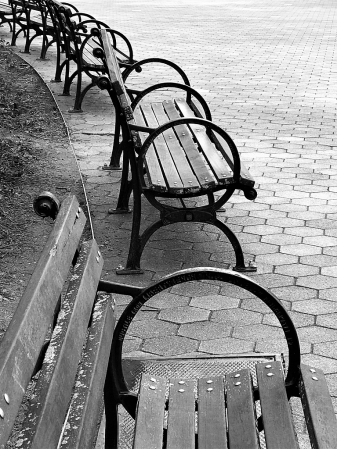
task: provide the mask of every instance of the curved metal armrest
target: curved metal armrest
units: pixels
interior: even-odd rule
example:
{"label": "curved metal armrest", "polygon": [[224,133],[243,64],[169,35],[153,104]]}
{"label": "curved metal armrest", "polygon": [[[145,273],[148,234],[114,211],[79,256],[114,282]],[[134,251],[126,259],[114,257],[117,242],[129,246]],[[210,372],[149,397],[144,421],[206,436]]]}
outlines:
{"label": "curved metal armrest", "polygon": [[190,82],[186,74],[178,65],[171,61],[167,60],[163,58],[148,58],[138,61],[134,64],[126,69],[123,73],[123,79],[125,83],[130,74],[134,71],[139,72],[142,70],[142,66],[153,63],[159,63],[170,66],[172,68],[177,72],[178,72],[181,77],[183,80],[184,84],[189,85],[190,87]]}
{"label": "curved metal armrest", "polygon": [[[131,43],[127,37],[122,33],[116,30],[109,27],[101,21],[95,21],[95,25],[99,27],[93,27],[90,32],[92,36],[100,38],[100,29],[105,28],[109,33],[111,37],[113,47],[117,53],[117,57],[119,60],[119,54],[128,59],[128,63],[134,64],[135,62],[133,55],[133,49]],[[122,40],[125,44],[128,50],[129,54],[125,54],[118,46],[116,36]],[[102,58],[104,53],[104,52],[100,56],[96,56]],[[124,63],[126,62],[122,61]]]}
{"label": "curved metal armrest", "polygon": [[204,111],[207,120],[212,121],[212,116],[209,107],[207,103],[200,93],[194,89],[189,85],[185,84],[170,82],[162,82],[164,83],[159,83],[151,86],[145,89],[137,95],[137,96],[133,101],[131,105],[132,109],[134,110],[144,97],[157,90],[165,88],[170,88],[179,89],[187,92],[187,102],[190,103],[192,95],[198,100],[202,107]]}
{"label": "curved metal armrest", "polygon": [[72,4],[66,2],[62,2],[62,5],[64,5],[68,7],[72,10],[76,12],[79,12],[79,10]]}
{"label": "curved metal armrest", "polygon": [[96,21],[96,19],[91,15],[86,13],[80,12],[79,12],[72,13],[71,18],[71,19],[75,19],[78,18],[79,20],[78,24],[79,23],[83,22],[82,17],[88,18],[93,20]]}
{"label": "curved metal armrest", "polygon": [[283,305],[274,295],[251,279],[242,274],[225,269],[207,268],[203,268],[205,267],[178,271],[156,282],[150,286],[132,294],[133,299],[127,306],[119,319],[115,329],[110,357],[113,362],[111,366],[113,380],[118,401],[123,404],[132,416],[135,412],[129,401],[124,401],[129,392],[122,368],[122,354],[124,338],[131,323],[139,311],[148,300],[159,293],[178,284],[193,281],[211,280],[220,281],[237,286],[253,294],[269,307],[276,316],[283,330],[288,347],[289,359],[289,363],[285,381],[286,387],[290,389],[297,387],[300,374],[300,346],[298,336],[294,325],[289,315]]}

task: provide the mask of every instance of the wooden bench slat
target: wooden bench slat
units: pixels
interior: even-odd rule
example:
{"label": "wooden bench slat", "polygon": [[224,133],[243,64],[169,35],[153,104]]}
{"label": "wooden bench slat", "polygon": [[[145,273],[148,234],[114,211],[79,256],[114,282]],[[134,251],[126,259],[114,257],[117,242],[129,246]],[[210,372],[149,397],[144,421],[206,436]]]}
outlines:
{"label": "wooden bench slat", "polygon": [[[229,184],[233,182],[233,173],[226,162],[221,155],[216,149],[213,142],[208,137],[204,129],[200,128],[200,126],[191,124],[189,126],[195,138],[203,152],[207,160],[219,182],[225,184]],[[195,117],[195,114],[185,100],[180,98],[176,98],[175,102],[179,110],[184,117]]]}
{"label": "wooden bench slat", "polygon": [[131,103],[128,95],[126,91],[120,70],[119,65],[107,32],[104,28],[101,31],[101,36],[104,47],[109,73],[109,76],[112,83],[113,84],[121,103],[122,108],[126,111],[127,122],[133,120],[133,116],[131,108]]}
{"label": "wooden bench slat", "polygon": [[[218,135],[215,137],[213,132],[214,140],[217,140],[223,151],[223,155],[225,159],[231,170],[232,170],[233,166],[233,160],[232,155],[227,143],[222,137]],[[182,113],[185,117],[193,117],[194,113],[185,100],[181,99],[177,99],[176,101],[179,108]],[[250,185],[254,186],[254,180],[245,166],[241,160],[241,173],[240,173],[242,180],[248,182],[246,183]]]}
{"label": "wooden bench slat", "polygon": [[[7,441],[11,428],[12,423],[18,411],[26,388],[41,351],[49,326],[53,319],[55,309],[76,250],[86,221],[83,211],[79,211],[79,203],[75,197],[68,197],[62,204],[54,226],[32,276],[6,332],[0,346],[0,389],[1,393],[0,406],[4,412],[4,419],[0,419],[0,446]],[[2,397],[6,392],[10,398],[10,403],[6,404]]]}
{"label": "wooden bench slat", "polygon": [[167,383],[166,379],[151,375],[143,374],[141,381],[138,399],[137,410],[137,416],[135,426],[135,432],[133,449],[161,449],[163,445],[164,413],[165,408],[166,388]]}
{"label": "wooden bench slat", "polygon": [[[233,160],[231,152],[225,140],[219,135],[213,138],[218,141],[221,147],[224,151],[224,157],[225,157],[228,164],[232,167],[233,165]],[[240,174],[241,180],[242,182],[247,184],[248,185],[254,186],[254,181],[253,177],[252,177],[242,161],[241,162],[241,169]]]}
{"label": "wooden bench slat", "polygon": [[[180,125],[173,127],[190,163],[193,170],[196,175],[201,186],[206,189],[216,185],[216,180],[212,172],[208,166],[207,160],[201,155],[192,138],[189,128],[185,125]],[[171,121],[181,118],[172,100],[167,100],[163,103],[166,113]]]}
{"label": "wooden bench slat", "polygon": [[[148,187],[159,191],[167,191],[166,182],[158,159],[155,150],[154,145],[151,145],[149,148],[145,157],[145,164],[147,172],[149,184]],[[146,123],[139,108],[135,108],[134,115],[135,123],[142,126],[146,126]],[[143,144],[148,134],[139,132],[139,136]]]}
{"label": "wooden bench slat", "polygon": [[262,416],[264,427],[265,437],[268,449],[297,449],[298,447],[296,438],[289,404],[286,392],[284,381],[283,371],[281,363],[277,361],[268,363],[257,363],[256,368],[257,378],[261,404]]}
{"label": "wooden bench slat", "polygon": [[87,343],[78,372],[75,385],[75,389],[68,413],[67,421],[65,422],[60,449],[92,449],[94,446],[98,423],[100,416],[100,411],[104,384],[110,352],[112,338],[115,325],[114,308],[110,294],[99,293],[94,308],[90,330],[88,337]]}
{"label": "wooden bench slat", "polygon": [[170,379],[169,402],[168,416],[167,449],[195,449],[195,402],[194,383],[192,380],[180,379]]}
{"label": "wooden bench slat", "polygon": [[[208,166],[207,160],[203,157],[197,148],[191,136],[189,129],[186,125],[180,125],[173,127],[183,148],[190,164],[201,186],[206,189],[216,185],[216,180],[212,172]],[[173,120],[181,118],[175,106],[173,101],[166,100],[163,104],[166,112],[170,120]]]}
{"label": "wooden bench slat", "polygon": [[203,378],[198,380],[198,449],[214,449],[227,448],[226,425],[224,386],[224,382],[223,377],[212,377],[208,378]]}
{"label": "wooden bench slat", "polygon": [[226,376],[227,402],[228,433],[229,445],[230,449],[260,449],[258,434],[257,436],[255,404],[253,397],[253,392],[251,374],[249,369],[243,369],[231,373]]}
{"label": "wooden bench slat", "polygon": [[[168,148],[170,152],[176,168],[179,174],[186,192],[191,192],[200,190],[200,185],[198,181],[189,164],[185,154],[181,147],[173,129],[169,129],[163,133],[164,138]],[[161,125],[167,122],[168,118],[163,107],[162,103],[153,103],[152,106],[155,115],[158,121],[159,125]]]}
{"label": "wooden bench slat", "polygon": [[300,393],[309,434],[312,441],[321,449],[337,448],[337,423],[327,384],[322,370],[301,364]]}
{"label": "wooden bench slat", "polygon": [[[165,178],[168,188],[169,192],[181,192],[184,187],[170,152],[168,148],[164,139],[163,135],[159,135],[156,139],[154,144],[159,161],[161,166],[165,167]],[[150,104],[145,103],[140,106],[146,120],[146,125],[151,128],[155,128],[158,127],[158,122]]]}
{"label": "wooden bench slat", "polygon": [[[190,125],[190,127],[194,133],[195,138],[199,141],[200,146],[204,149],[206,157],[217,175],[219,180],[223,179],[224,183],[227,183],[226,178],[220,173],[225,173],[223,168],[225,160],[227,166],[230,171],[227,173],[232,173],[233,163],[232,155],[227,143],[222,137],[218,135],[215,137],[213,132],[214,138],[221,147],[223,151],[222,153],[225,159],[222,159],[220,155],[216,158],[214,151],[209,151],[214,144],[212,142],[204,132],[197,132],[198,126],[196,125]],[[194,113],[184,99],[176,99],[176,104],[184,117],[195,117]],[[254,186],[254,180],[241,160],[241,170],[240,175],[243,183]]]}
{"label": "wooden bench slat", "polygon": [[[61,310],[38,378],[33,397],[30,402],[26,420],[19,438],[25,440],[25,448],[38,449],[45,447],[51,449],[56,448],[63,425],[69,402],[83,346],[87,333],[88,325],[103,265],[103,258],[98,256],[98,245],[94,240],[83,244],[79,258],[75,266]],[[38,419],[33,419],[34,414]]]}

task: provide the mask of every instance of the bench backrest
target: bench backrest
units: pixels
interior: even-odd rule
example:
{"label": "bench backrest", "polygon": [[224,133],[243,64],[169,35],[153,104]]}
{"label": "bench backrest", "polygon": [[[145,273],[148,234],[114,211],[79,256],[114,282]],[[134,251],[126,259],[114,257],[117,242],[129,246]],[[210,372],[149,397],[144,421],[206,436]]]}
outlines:
{"label": "bench backrest", "polygon": [[[100,329],[94,328],[95,317],[92,313],[103,264],[103,260],[95,240],[84,243],[78,252],[79,245],[86,218],[75,197],[69,197],[63,202],[52,231],[0,346],[0,404],[2,419],[0,419],[0,448],[5,447],[21,405],[32,377],[38,372],[34,393],[26,405],[28,409],[24,414],[23,424],[11,438],[24,441],[25,449],[57,448],[72,394],[84,344],[88,334],[94,332],[96,336],[88,339],[87,345],[102,339],[104,333],[104,343],[98,354],[92,351],[92,355],[98,360],[92,362],[93,368],[99,363],[108,359],[113,327],[113,316],[106,295],[95,303],[96,314],[107,316]],[[77,426],[68,426],[76,432],[80,429],[81,435],[72,436],[64,447],[91,447],[83,443],[83,432],[88,431],[83,424],[91,413],[96,414],[96,426],[100,408],[99,399],[92,403],[92,410],[81,407],[81,413],[76,422]],[[102,386],[99,394],[97,385],[90,385],[93,381],[86,370],[86,375],[79,383],[79,387],[85,385],[87,397],[85,401],[90,400],[89,396],[102,394]],[[107,362],[101,366],[102,374],[98,380],[103,386]],[[87,368],[83,367],[78,373],[84,372]],[[88,435],[84,440],[90,441]]]}
{"label": "bench backrest", "polygon": [[121,72],[117,58],[113,47],[110,41],[109,35],[107,29],[101,29],[100,31],[102,42],[103,48],[107,62],[107,68],[109,72],[109,77],[118,98],[119,103],[125,115],[128,122],[134,121],[134,118],[131,106],[131,102],[126,90]]}

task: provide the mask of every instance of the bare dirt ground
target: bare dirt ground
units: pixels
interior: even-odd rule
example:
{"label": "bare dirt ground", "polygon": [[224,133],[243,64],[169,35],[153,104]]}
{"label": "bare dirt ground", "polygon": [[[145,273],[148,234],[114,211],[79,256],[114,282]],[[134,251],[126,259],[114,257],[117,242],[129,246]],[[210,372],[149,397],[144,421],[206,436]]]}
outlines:
{"label": "bare dirt ground", "polygon": [[47,190],[52,191],[61,201],[68,192],[75,193],[82,203],[83,194],[77,165],[70,146],[65,125],[52,96],[47,88],[33,69],[12,52],[6,43],[0,41],[0,339],[7,327],[49,233],[53,224],[49,219],[44,220],[35,215],[32,206],[34,198],[42,191]]}

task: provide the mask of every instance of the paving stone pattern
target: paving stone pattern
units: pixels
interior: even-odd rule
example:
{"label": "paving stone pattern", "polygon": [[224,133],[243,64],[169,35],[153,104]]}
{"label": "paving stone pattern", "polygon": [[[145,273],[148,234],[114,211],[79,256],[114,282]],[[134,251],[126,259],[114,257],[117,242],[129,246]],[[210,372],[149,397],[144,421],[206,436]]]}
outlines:
{"label": "paving stone pattern", "polygon": [[[337,63],[336,57],[337,7],[335,0],[302,0],[278,2],[270,0],[192,0],[147,0],[105,2],[101,0],[94,2],[76,0],[74,4],[126,34],[133,45],[137,59],[153,56],[165,57],[178,63],[188,73],[192,85],[202,93],[210,105],[214,121],[225,128],[237,144],[243,159],[257,181],[258,198],[250,203],[241,194],[235,194],[219,215],[238,235],[247,259],[256,262],[258,272],[249,275],[277,295],[291,315],[298,329],[304,361],[320,367],[325,371],[333,399],[337,407],[337,168],[335,151]],[[165,228],[155,234],[144,252],[142,263],[145,275],[124,277],[115,275],[115,267],[125,263],[131,226],[131,215],[108,215],[108,209],[115,206],[121,172],[102,171],[102,165],[108,162],[112,144],[114,112],[106,93],[91,89],[83,104],[84,114],[70,114],[74,98],[59,96],[63,85],[49,83],[54,71],[54,53],[51,49],[49,61],[36,60],[39,46],[29,55],[21,55],[35,67],[53,91],[70,131],[71,141],[84,178],[95,234],[105,258],[105,277],[142,286],[177,269],[199,266],[230,267],[234,260],[230,245],[217,229],[204,225],[178,225]],[[268,308],[242,289],[209,281],[177,286],[151,300],[129,330],[125,350],[130,354],[176,355],[185,353],[270,352],[287,350],[278,323]],[[144,203],[143,222],[149,224],[155,217],[153,209]],[[118,296],[118,314],[130,299]],[[0,36],[8,34],[7,28],[1,28]]]}

